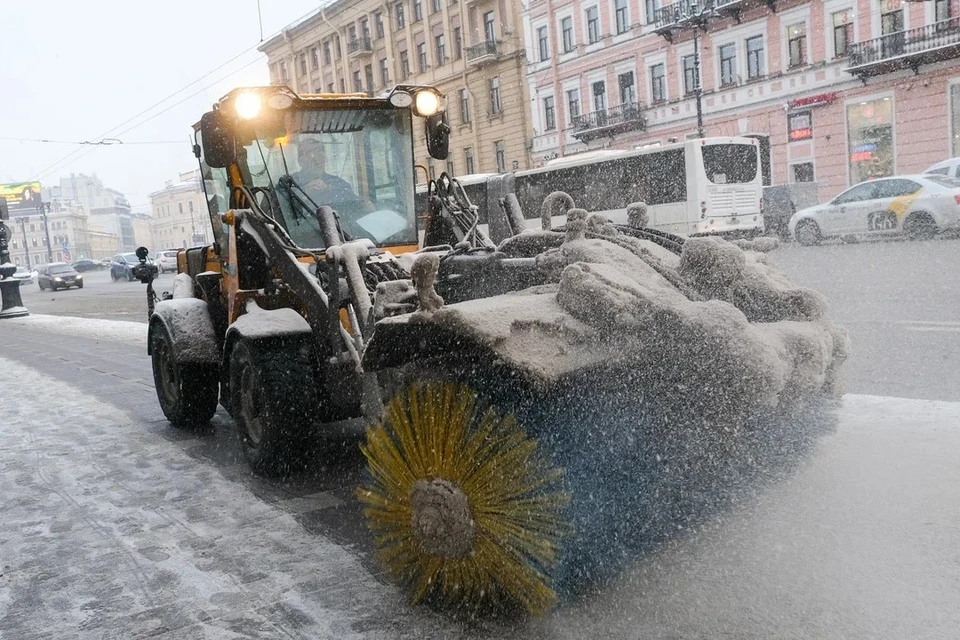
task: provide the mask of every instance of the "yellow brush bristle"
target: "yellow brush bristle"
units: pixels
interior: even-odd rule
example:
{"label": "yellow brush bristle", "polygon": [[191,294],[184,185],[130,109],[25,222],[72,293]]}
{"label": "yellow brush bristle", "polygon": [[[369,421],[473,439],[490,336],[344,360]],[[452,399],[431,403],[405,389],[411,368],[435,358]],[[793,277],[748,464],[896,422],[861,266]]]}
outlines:
{"label": "yellow brush bristle", "polygon": [[[373,480],[358,491],[370,529],[374,532],[379,561],[393,578],[409,586],[413,603],[431,595],[450,605],[466,605],[473,608],[501,604],[518,605],[533,616],[550,609],[556,597],[547,573],[556,560],[558,545],[563,530],[562,513],[569,500],[561,488],[562,473],[538,455],[537,444],[520,429],[512,416],[501,417],[489,409],[481,414],[477,410],[477,393],[464,385],[447,382],[412,386],[388,402],[384,422],[367,431],[366,445],[362,447]],[[475,533],[471,552],[463,557],[450,558],[426,552],[414,532],[411,492],[415,483],[422,480],[444,480],[465,493]]]}

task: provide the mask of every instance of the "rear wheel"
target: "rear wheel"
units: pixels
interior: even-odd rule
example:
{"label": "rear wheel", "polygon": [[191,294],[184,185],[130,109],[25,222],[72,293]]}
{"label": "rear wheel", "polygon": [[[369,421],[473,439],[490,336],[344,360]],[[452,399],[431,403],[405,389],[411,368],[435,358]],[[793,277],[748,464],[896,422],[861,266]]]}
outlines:
{"label": "rear wheel", "polygon": [[129,268],[126,272],[126,280],[131,282],[135,279],[134,277],[133,270]]}
{"label": "rear wheel", "polygon": [[172,340],[166,328],[158,324],[151,336],[151,348],[153,375],[159,403],[165,416],[175,427],[183,429],[195,428],[209,422],[216,411],[219,388],[217,366],[178,363],[175,358]]}
{"label": "rear wheel", "polygon": [[311,415],[315,414],[317,404],[310,351],[299,342],[272,341],[268,343],[252,344],[242,339],[233,346],[230,357],[230,389],[232,413],[245,457],[255,472],[266,475],[283,475],[291,469],[302,447],[304,437],[310,432]]}
{"label": "rear wheel", "polygon": [[818,224],[811,220],[803,220],[798,223],[795,229],[795,236],[799,244],[806,246],[818,245],[822,239],[821,233]]}
{"label": "rear wheel", "polygon": [[904,224],[904,231],[909,238],[913,240],[921,240],[932,239],[937,234],[937,226],[935,221],[931,215],[925,212],[915,212],[908,217]]}

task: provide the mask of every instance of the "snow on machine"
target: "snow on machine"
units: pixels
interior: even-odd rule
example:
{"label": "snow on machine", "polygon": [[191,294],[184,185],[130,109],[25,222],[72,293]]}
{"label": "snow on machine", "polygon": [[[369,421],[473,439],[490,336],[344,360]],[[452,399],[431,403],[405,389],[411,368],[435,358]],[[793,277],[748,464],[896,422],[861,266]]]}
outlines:
{"label": "snow on machine", "polygon": [[[507,230],[496,244],[479,227],[477,214],[457,182],[444,175],[430,183],[429,212],[414,212],[413,122],[423,121],[430,156],[446,158],[449,132],[438,92],[431,87],[399,86],[384,95],[297,95],[285,87],[235,90],[221,100],[198,123],[196,146],[216,241],[212,246],[180,251],[173,297],[155,303],[148,328],[158,399],[167,418],[180,429],[204,424],[221,404],[233,417],[245,456],[258,473],[284,474],[316,435],[347,419],[369,424],[362,447],[369,471],[358,492],[382,567],[417,600],[477,610],[494,604],[538,615],[563,595],[613,574],[631,558],[725,504],[757,477],[782,469],[828,425],[847,345],[845,333],[829,320],[821,295],[792,284],[764,258],[770,242],[681,237],[645,228],[642,202],[632,207],[627,225],[617,225],[577,208],[566,193],[550,194],[540,212],[521,212],[514,196],[505,197],[490,227]],[[558,206],[567,213],[564,227],[549,228]],[[523,214],[540,217],[538,229]]]}

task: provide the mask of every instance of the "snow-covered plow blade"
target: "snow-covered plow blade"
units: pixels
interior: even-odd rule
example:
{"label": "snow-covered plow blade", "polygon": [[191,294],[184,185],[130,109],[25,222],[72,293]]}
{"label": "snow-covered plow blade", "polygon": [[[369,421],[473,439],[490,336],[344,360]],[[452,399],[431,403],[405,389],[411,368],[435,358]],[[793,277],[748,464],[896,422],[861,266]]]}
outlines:
{"label": "snow-covered plow blade", "polygon": [[[381,371],[387,403],[383,421],[368,432],[365,447],[370,479],[359,491],[383,567],[419,601],[438,602],[472,611],[500,605],[538,615],[554,606],[558,598],[616,574],[632,558],[716,512],[759,481],[782,471],[831,424],[838,370],[848,351],[846,334],[828,319],[821,295],[793,285],[760,254],[716,238],[686,239],[678,255],[658,244],[609,227],[587,237],[582,217],[572,213],[564,238],[551,231],[522,233],[517,244],[554,246],[535,255],[532,267],[546,284],[380,320],[364,355],[364,369]],[[510,240],[499,248],[510,253]]]}

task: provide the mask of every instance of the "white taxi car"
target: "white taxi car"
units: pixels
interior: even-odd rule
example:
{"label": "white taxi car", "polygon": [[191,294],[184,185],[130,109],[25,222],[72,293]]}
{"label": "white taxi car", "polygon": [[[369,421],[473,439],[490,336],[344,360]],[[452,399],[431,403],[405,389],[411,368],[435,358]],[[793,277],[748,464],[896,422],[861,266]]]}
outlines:
{"label": "white taxi car", "polygon": [[906,234],[912,238],[930,238],[942,231],[960,228],[960,179],[939,175],[908,175],[877,179],[858,184],[841,193],[828,203],[800,210],[791,217],[788,227],[792,237],[803,245],[818,244],[822,239],[832,237]]}

